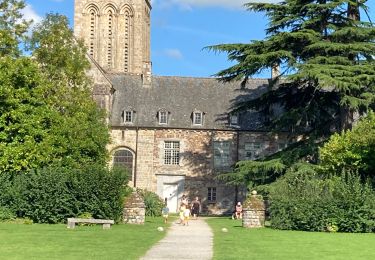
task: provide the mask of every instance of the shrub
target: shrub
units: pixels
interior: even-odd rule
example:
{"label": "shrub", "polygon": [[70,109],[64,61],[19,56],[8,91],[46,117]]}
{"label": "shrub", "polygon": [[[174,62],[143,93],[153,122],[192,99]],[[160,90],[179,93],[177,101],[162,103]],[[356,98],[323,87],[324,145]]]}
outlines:
{"label": "shrub", "polygon": [[5,207],[0,206],[0,221],[11,220],[15,219],[15,214],[9,209]]}
{"label": "shrub", "polygon": [[144,190],[140,190],[140,188],[138,191],[142,197],[143,197],[146,209],[146,216],[156,217],[157,216],[161,216],[161,212],[163,207],[164,207],[164,203],[162,199],[156,194],[152,192]]}
{"label": "shrub", "polygon": [[[93,218],[92,214],[88,212],[83,212],[85,213],[80,213],[82,214],[78,215],[78,218],[85,219],[91,219]],[[79,223],[79,226],[95,226],[95,224],[93,223]]]}
{"label": "shrub", "polygon": [[373,180],[374,186],[375,184],[375,112],[370,112],[367,117],[361,119],[357,125],[352,130],[332,135],[330,139],[319,151],[320,161],[320,167],[325,174],[332,175],[339,175],[344,172],[359,172],[364,179],[369,178]]}
{"label": "shrub", "polygon": [[22,191],[26,186],[27,182],[26,178],[22,178],[25,176],[7,174],[7,173],[0,172],[0,207],[3,206],[9,209],[13,212],[18,216],[23,216],[23,210],[25,207],[26,202],[24,197],[22,195]]}
{"label": "shrub", "polygon": [[354,174],[348,174],[328,179],[322,179],[318,176],[314,166],[300,165],[291,168],[285,176],[274,184],[270,192],[271,203],[270,210],[272,223],[272,227],[280,229],[315,231],[363,232],[371,232],[375,231],[375,193],[369,184],[363,184],[358,176]]}
{"label": "shrub", "polygon": [[0,202],[14,211],[18,217],[27,217],[38,223],[58,223],[65,222],[68,217],[74,217],[86,212],[90,212],[94,218],[106,218],[118,221],[122,215],[123,205],[123,200],[127,193],[127,173],[121,170],[115,169],[110,171],[102,166],[94,165],[88,165],[81,169],[53,168],[46,168],[28,173],[23,175],[17,175],[12,178],[8,178],[9,183],[3,186],[7,187],[5,193],[0,196]]}

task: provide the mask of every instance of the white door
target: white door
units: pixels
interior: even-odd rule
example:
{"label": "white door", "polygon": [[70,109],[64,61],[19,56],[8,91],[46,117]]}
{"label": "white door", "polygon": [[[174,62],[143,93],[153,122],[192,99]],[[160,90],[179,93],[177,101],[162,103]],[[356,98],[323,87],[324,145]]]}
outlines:
{"label": "white door", "polygon": [[163,186],[163,198],[167,198],[167,206],[168,206],[171,213],[176,213],[177,211],[178,198],[177,189],[178,185],[176,184],[168,184],[164,183]]}

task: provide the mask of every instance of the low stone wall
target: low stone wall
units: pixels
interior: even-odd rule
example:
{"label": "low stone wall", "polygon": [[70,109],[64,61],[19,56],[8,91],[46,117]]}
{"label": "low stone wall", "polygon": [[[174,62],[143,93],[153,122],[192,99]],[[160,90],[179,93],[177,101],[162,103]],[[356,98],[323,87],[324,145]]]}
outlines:
{"label": "low stone wall", "polygon": [[145,222],[145,206],[143,198],[136,192],[134,192],[127,198],[126,199],[124,204],[123,217],[123,223],[132,224],[144,224]]}
{"label": "low stone wall", "polygon": [[244,202],[243,209],[243,214],[242,223],[243,227],[250,228],[255,228],[264,227],[265,219],[265,204],[263,199],[262,196],[260,196],[256,195],[256,192],[252,192],[254,193]]}

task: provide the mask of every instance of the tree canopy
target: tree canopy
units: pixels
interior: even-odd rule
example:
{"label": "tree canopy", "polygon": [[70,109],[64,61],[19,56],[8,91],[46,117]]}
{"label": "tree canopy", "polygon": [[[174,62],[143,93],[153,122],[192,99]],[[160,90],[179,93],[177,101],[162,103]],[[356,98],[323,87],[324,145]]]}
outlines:
{"label": "tree canopy", "polygon": [[7,55],[19,55],[20,51],[18,45],[21,41],[25,39],[25,33],[30,25],[30,21],[23,19],[20,11],[25,7],[24,1],[14,0],[4,0],[0,2],[0,57]]}
{"label": "tree canopy", "polygon": [[[34,28],[29,43],[31,56],[24,55],[19,46],[20,39],[25,39],[27,26],[15,30],[12,26],[2,26],[10,19],[21,20],[20,9],[24,7],[24,1],[7,0],[0,3],[0,30],[10,37],[9,41],[0,37],[1,44],[9,45],[14,52],[0,52],[0,172],[18,173],[46,166],[57,166],[79,167],[83,164],[93,162],[105,165],[107,158],[106,146],[109,141],[109,135],[107,126],[105,122],[105,113],[98,108],[92,98],[89,86],[90,81],[85,72],[90,67],[86,57],[86,50],[82,42],[76,41],[70,28],[66,17],[55,14],[50,14],[39,24]],[[11,14],[15,18],[7,18]]]}
{"label": "tree canopy", "polygon": [[[269,126],[270,130],[288,131],[303,137],[300,143],[289,148],[260,162],[241,162],[236,165],[233,173],[225,174],[219,177],[233,183],[244,181],[248,184],[264,184],[272,181],[299,160],[308,161],[317,161],[317,144],[327,139],[331,134],[351,127],[354,116],[365,114],[374,107],[375,87],[375,28],[369,19],[361,19],[361,13],[368,14],[367,0],[284,0],[277,3],[249,3],[245,5],[249,11],[262,12],[268,17],[269,23],[266,29],[266,38],[248,43],[223,44],[207,47],[210,50],[217,52],[227,52],[229,60],[234,61],[234,65],[217,73],[220,81],[240,80],[244,82],[256,74],[268,69],[280,70],[280,74],[273,78],[268,91],[258,98],[238,104],[235,110],[257,109],[269,118]],[[281,109],[282,113],[275,108]]]}
{"label": "tree canopy", "polygon": [[[269,19],[269,24],[266,30],[267,36],[264,40],[254,41],[243,44],[224,44],[207,47],[211,50],[228,53],[228,58],[236,64],[216,74],[222,81],[241,80],[246,80],[250,77],[266,69],[280,66],[282,74],[273,81],[275,87],[271,86],[270,91],[259,98],[250,102],[239,104],[238,109],[256,108],[269,115],[273,127],[301,133],[313,133],[328,135],[333,131],[339,130],[351,123],[346,117],[353,112],[363,112],[373,105],[374,101],[375,71],[375,29],[371,22],[360,20],[360,9],[367,11],[366,1],[350,0],[285,0],[278,3],[251,3],[245,4],[249,11],[264,12]],[[282,105],[285,111],[281,114],[275,113],[272,109],[274,104]]]}

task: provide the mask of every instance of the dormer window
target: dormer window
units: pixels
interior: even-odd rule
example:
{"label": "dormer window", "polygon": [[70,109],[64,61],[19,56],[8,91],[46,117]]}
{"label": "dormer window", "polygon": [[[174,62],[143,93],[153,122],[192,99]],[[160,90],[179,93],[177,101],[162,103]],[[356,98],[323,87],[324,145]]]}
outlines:
{"label": "dormer window", "polygon": [[239,118],[238,114],[231,114],[230,117],[230,125],[234,126],[238,126],[239,122]]}
{"label": "dormer window", "polygon": [[130,123],[133,121],[133,117],[132,113],[133,115],[132,111],[125,111],[125,123]]}
{"label": "dormer window", "polygon": [[123,122],[127,124],[133,123],[134,121],[134,114],[135,114],[133,110],[125,110],[123,113]]}
{"label": "dormer window", "polygon": [[158,114],[159,124],[168,124],[168,112],[166,111],[159,111]]}
{"label": "dormer window", "polygon": [[193,111],[193,125],[203,125],[203,113],[199,111],[195,111],[194,113]]}

